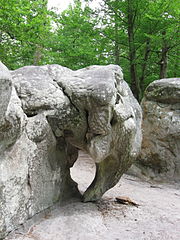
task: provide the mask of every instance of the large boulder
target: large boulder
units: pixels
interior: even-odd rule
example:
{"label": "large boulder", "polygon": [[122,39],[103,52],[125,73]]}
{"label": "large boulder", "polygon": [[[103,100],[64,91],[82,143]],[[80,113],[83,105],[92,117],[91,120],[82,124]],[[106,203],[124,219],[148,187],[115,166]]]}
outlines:
{"label": "large boulder", "polygon": [[143,130],[143,138],[141,154],[138,158],[137,164],[136,166],[141,169],[141,173],[146,176],[156,180],[167,181],[171,180],[180,181],[180,78],[170,78],[168,79],[163,79],[155,81],[149,85],[145,92],[144,97],[142,101],[143,117],[143,122],[142,126]]}
{"label": "large boulder", "polygon": [[122,175],[131,165],[133,161],[137,156],[140,150],[141,144],[141,111],[140,107],[127,84],[123,79],[123,75],[120,67],[113,65],[107,66],[93,66],[76,71],[67,72],[59,78],[58,74],[54,75],[53,79],[62,89],[64,93],[69,99],[70,103],[69,108],[58,108],[55,113],[47,115],[48,121],[57,139],[64,137],[67,142],[77,148],[87,152],[94,160],[96,164],[96,174],[94,180],[83,195],[84,201],[96,201],[109,189],[117,183]]}
{"label": "large boulder", "polygon": [[78,192],[76,185],[70,178],[69,170],[66,166],[68,157],[65,144],[59,146],[46,118],[47,113],[49,109],[53,109],[55,105],[64,105],[69,103],[68,99],[53,81],[53,79],[49,77],[47,67],[43,68],[29,67],[12,72],[12,79],[8,70],[1,63],[0,76],[0,95],[1,99],[0,103],[1,107],[0,124],[0,239],[20,224],[37,213],[51,206],[56,202],[65,198],[72,194],[76,195]]}
{"label": "large boulder", "polygon": [[72,196],[80,196],[77,185],[70,177],[70,170],[77,158],[79,149],[85,151],[91,155],[96,164],[96,177],[83,196],[83,201],[94,201],[99,199],[104,193],[118,182],[121,176],[130,166],[139,153],[141,144],[141,109],[123,78],[121,68],[115,65],[103,66],[94,66],[76,71],[57,65],[33,66],[24,67],[11,72],[11,76],[6,68],[1,63],[0,68],[0,96],[2,100],[0,105],[3,110],[0,116],[0,238],[37,213],[51,206],[56,202]]}

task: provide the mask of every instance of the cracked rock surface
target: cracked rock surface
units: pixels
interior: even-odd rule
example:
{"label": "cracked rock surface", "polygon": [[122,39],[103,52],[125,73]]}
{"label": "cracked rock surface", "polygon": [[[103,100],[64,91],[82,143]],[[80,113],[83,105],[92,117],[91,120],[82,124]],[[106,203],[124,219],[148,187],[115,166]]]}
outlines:
{"label": "cracked rock surface", "polygon": [[141,108],[133,96],[127,84],[123,79],[121,68],[115,65],[103,66],[94,66],[76,71],[58,65],[34,66],[23,67],[10,73],[5,66],[0,64],[0,106],[2,110],[0,114],[0,238],[2,238],[9,232],[37,213],[51,206],[58,201],[62,201],[72,196],[80,196],[77,185],[70,177],[70,170],[77,158],[79,149],[89,154],[93,159],[96,165],[96,172],[94,180],[84,193],[83,198],[85,202],[98,200],[105,192],[116,184],[124,172],[130,167],[140,150],[141,142]]}

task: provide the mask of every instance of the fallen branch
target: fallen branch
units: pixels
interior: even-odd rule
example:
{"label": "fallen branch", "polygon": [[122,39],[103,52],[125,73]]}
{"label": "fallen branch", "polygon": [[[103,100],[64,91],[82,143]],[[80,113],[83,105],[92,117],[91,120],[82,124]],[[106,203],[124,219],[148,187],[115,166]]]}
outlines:
{"label": "fallen branch", "polygon": [[136,207],[140,206],[140,205],[131,200],[129,197],[119,196],[121,197],[116,197],[116,202],[120,204],[131,205],[136,206]]}

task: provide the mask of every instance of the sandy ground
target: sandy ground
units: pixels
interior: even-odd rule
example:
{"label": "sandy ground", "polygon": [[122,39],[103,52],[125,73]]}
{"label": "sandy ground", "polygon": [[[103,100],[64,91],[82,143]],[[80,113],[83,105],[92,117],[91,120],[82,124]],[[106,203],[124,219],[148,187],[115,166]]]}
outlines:
{"label": "sandy ground", "polygon": [[[43,216],[39,217],[33,225],[31,220],[26,226],[24,232],[22,228],[13,233],[7,240],[93,240],[176,240],[180,240],[180,187],[176,184],[172,185],[143,182],[137,178],[125,174],[118,184],[104,195],[102,200],[97,203],[84,203],[73,200],[60,207],[59,205],[55,207]],[[82,153],[80,157],[76,163],[71,172],[72,177],[78,184],[80,191],[84,191],[90,183],[94,177],[95,167],[91,159]],[[114,198],[120,196],[125,196],[136,202],[140,206],[125,205],[117,203]]]}

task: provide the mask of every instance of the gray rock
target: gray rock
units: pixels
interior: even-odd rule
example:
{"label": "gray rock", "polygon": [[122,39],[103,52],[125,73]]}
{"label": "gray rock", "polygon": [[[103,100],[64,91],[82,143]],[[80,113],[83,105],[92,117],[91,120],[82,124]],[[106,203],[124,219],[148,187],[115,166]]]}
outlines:
{"label": "gray rock", "polygon": [[71,104],[68,109],[57,109],[56,113],[46,116],[56,137],[62,136],[72,145],[88,153],[94,160],[96,164],[96,175],[94,180],[84,194],[84,201],[96,201],[109,189],[117,183],[122,175],[130,167],[140,150],[141,142],[141,110],[138,103],[133,96],[127,84],[123,79],[121,68],[114,65],[107,66],[94,66],[79,70],[65,73],[61,78],[54,76],[53,78],[62,89],[64,93],[69,99]]}
{"label": "gray rock", "polygon": [[180,181],[180,78],[174,78],[170,79],[163,79],[155,81],[151,84],[150,84],[146,90],[145,95],[142,101],[143,117],[143,135],[142,150],[139,158],[138,159],[137,166],[141,169],[141,173],[146,176],[159,180],[167,181],[172,180]]}
{"label": "gray rock", "polygon": [[[0,89],[1,89],[0,96],[4,100],[0,102],[3,112],[1,112],[0,139],[0,239],[21,224],[27,219],[41,211],[51,206],[58,201],[63,199],[71,195],[79,194],[76,185],[70,177],[69,170],[66,165],[68,156],[67,149],[63,144],[59,147],[55,137],[46,119],[46,115],[49,110],[55,108],[55,105],[66,105],[69,101],[62,91],[57,87],[52,78],[45,77],[43,73],[39,73],[39,69],[32,67],[23,68],[12,72],[13,80],[7,70],[4,66],[1,72]],[[41,76],[37,74],[42,74],[42,79],[39,80],[39,85],[34,81]],[[6,80],[9,87],[5,87]],[[47,108],[47,112],[43,110]]]}
{"label": "gray rock", "polygon": [[35,66],[24,67],[11,72],[12,80],[7,69],[2,65],[0,88],[0,96],[8,101],[1,102],[2,112],[0,116],[0,210],[0,238],[37,213],[51,206],[58,201],[62,201],[73,196],[80,196],[77,185],[70,177],[70,170],[77,158],[79,148],[91,155],[96,164],[96,177],[84,194],[84,202],[98,200],[104,193],[118,182],[121,176],[130,166],[139,153],[141,144],[141,109],[123,78],[120,67],[114,65],[104,66],[94,66],[76,71],[70,70],[59,65]]}

